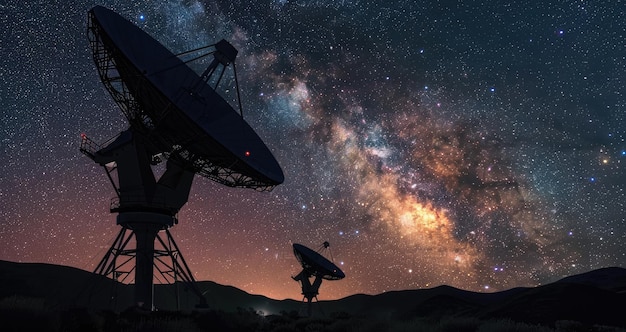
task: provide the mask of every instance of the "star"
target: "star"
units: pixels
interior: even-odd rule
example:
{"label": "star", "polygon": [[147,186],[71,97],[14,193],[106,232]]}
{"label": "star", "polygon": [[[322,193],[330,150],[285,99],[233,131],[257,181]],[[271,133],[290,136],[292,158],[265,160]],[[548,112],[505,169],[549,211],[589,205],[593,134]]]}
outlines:
{"label": "star", "polygon": [[[292,271],[297,262],[289,245],[300,242],[315,249],[329,240],[334,258],[351,269],[344,280],[326,283],[319,298],[330,299],[352,295],[445,284],[473,291],[494,291],[549,282],[568,274],[605,266],[626,266],[622,241],[626,174],[623,170],[626,92],[623,83],[626,67],[621,66],[624,23],[620,3],[607,1],[592,5],[563,6],[551,0],[529,6],[518,4],[470,7],[454,2],[444,12],[436,2],[385,3],[349,1],[265,1],[258,2],[140,1],[133,5],[107,0],[101,4],[134,22],[175,54],[228,40],[238,49],[236,65],[245,120],[277,159],[285,174],[285,182],[269,193],[228,187],[197,174],[188,200],[171,231],[196,278],[231,285],[275,298],[299,298],[300,289],[284,287],[275,271]],[[80,153],[81,133],[102,145],[130,125],[100,80],[86,34],[88,1],[6,4],[1,35],[4,62],[0,66],[0,102],[2,106],[0,206],[0,259],[68,265],[91,271],[119,230],[115,215],[108,212],[114,193],[105,170]],[[229,104],[235,88],[234,76],[225,74],[219,95]],[[188,63],[192,71],[203,72],[212,58],[208,56]],[[246,161],[256,156],[257,148],[237,151]],[[153,166],[160,176],[164,162]]]}

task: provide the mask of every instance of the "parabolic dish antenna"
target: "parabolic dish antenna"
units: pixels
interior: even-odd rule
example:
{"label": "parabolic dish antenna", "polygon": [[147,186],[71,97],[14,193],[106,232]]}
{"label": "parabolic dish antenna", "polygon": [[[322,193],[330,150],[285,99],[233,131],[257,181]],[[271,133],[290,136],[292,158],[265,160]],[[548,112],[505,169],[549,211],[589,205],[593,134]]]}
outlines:
{"label": "parabolic dish antenna", "polygon": [[[317,297],[323,279],[330,280],[339,280],[345,277],[343,271],[332,262],[318,252],[329,248],[329,242],[324,242],[317,252],[303,245],[295,243],[293,245],[294,255],[300,263],[303,269],[299,274],[292,278],[301,283],[302,289],[302,294],[308,303],[308,316],[312,315],[312,300]],[[310,278],[314,277],[314,281],[311,283]]]}
{"label": "parabolic dish antenna", "polygon": [[101,79],[127,118],[133,130],[149,135],[155,149],[193,169],[194,172],[229,186],[268,190],[284,181],[284,175],[278,163],[268,148],[240,114],[233,109],[213,88],[204,82],[212,74],[221,69],[220,78],[227,66],[233,64],[238,51],[230,44],[223,40],[215,44],[214,59],[203,75],[199,75],[165,47],[138,27],[111,10],[97,5],[89,11],[89,35],[95,61]]}
{"label": "parabolic dish antenna", "polygon": [[[345,277],[343,271],[332,262],[317,252],[303,245],[295,243],[293,246],[294,254],[302,266],[304,270],[311,274],[313,276],[319,276],[324,279],[329,280],[339,280]],[[325,242],[325,245],[329,242]]]}
{"label": "parabolic dish antenna", "polygon": [[[130,127],[119,135],[101,146],[83,135],[80,150],[104,168],[117,196],[112,199],[110,211],[118,213],[117,222],[122,228],[113,244],[94,272],[118,279],[134,274],[135,305],[147,309],[153,309],[153,276],[171,282],[183,281],[199,297],[201,306],[206,302],[169,231],[178,222],[177,213],[187,202],[194,174],[199,174],[227,186],[247,188],[263,191],[271,189],[284,181],[282,169],[268,148],[243,118],[235,62],[238,51],[228,41],[222,40],[215,44],[175,55],[141,29],[114,12],[98,5],[88,12],[88,36],[94,60],[101,80],[128,120]],[[233,70],[239,108],[239,113],[215,91],[229,65]],[[195,57],[190,62],[213,54],[213,59],[200,76],[178,57],[208,48],[209,52]],[[151,166],[161,163],[167,159],[165,171],[157,179]],[[129,250],[129,242],[134,235],[136,247]],[[127,265],[130,260],[136,261],[134,268]]]}

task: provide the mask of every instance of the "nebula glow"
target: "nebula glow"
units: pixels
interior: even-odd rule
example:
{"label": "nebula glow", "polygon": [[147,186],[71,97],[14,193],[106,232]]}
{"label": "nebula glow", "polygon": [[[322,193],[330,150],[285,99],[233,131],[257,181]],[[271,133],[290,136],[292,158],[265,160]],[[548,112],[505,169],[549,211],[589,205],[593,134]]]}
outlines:
{"label": "nebula glow", "polygon": [[[475,291],[494,291],[536,285],[600,267],[624,265],[624,185],[626,78],[623,11],[617,3],[545,2],[531,6],[474,1],[455,3],[432,1],[385,4],[372,1],[256,1],[252,3],[221,1],[108,1],[102,4],[129,18],[176,53],[226,39],[238,48],[237,68],[245,118],[273,152],[286,173],[285,182],[269,193],[223,187],[199,176],[172,232],[197,280],[211,280],[275,298],[301,298],[299,286],[291,278],[300,268],[290,249],[294,241],[314,248],[329,240],[333,260],[346,272],[345,280],[323,283],[319,299],[334,299],[357,293],[374,294],[391,290],[433,287],[444,284]],[[78,152],[81,132],[102,143],[128,126],[98,79],[85,36],[86,13],[91,3],[78,1],[0,6],[2,61],[0,65],[1,142],[4,155],[0,188],[1,260],[64,264],[92,271],[119,229],[107,207],[113,194],[104,171]],[[225,99],[233,99],[232,78],[226,78]]]}

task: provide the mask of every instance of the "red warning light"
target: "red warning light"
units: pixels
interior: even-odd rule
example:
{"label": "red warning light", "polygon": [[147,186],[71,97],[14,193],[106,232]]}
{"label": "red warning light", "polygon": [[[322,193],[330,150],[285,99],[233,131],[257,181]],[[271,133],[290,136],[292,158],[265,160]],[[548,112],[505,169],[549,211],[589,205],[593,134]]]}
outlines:
{"label": "red warning light", "polygon": [[87,138],[87,135],[85,133],[81,133],[80,135],[83,140]]}
{"label": "red warning light", "polygon": [[246,157],[249,157],[250,155],[250,151],[245,151],[245,153],[244,153]]}

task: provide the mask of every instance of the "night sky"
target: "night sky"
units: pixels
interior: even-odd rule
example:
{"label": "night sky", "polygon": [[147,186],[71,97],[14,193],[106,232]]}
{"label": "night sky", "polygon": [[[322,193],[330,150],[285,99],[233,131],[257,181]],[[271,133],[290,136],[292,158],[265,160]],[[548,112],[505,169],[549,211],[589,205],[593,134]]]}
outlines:
{"label": "night sky", "polygon": [[347,278],[322,284],[319,300],[340,298],[357,293],[375,294],[391,290],[427,288],[445,284],[472,291],[495,291],[550,282],[568,275],[608,266],[626,266],[626,223],[624,213],[626,198],[626,3],[622,1],[385,1],[331,0],[107,1],[0,1],[0,152],[0,260],[55,263],[93,271],[119,230],[108,204],[115,194],[102,168],[79,152],[81,132],[102,143],[128,127],[125,117],[99,80],[86,37],[87,10],[100,3],[132,21],[176,53],[228,39],[239,51],[237,65],[245,118],[271,150],[285,172],[285,182],[269,192],[229,188],[196,175],[188,203],[179,213],[180,224],[170,229],[197,280],[210,280],[274,298],[301,298],[299,285],[290,278],[300,271],[290,245],[298,242],[315,249],[327,239],[335,263],[343,269]]}

